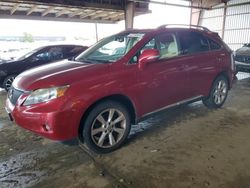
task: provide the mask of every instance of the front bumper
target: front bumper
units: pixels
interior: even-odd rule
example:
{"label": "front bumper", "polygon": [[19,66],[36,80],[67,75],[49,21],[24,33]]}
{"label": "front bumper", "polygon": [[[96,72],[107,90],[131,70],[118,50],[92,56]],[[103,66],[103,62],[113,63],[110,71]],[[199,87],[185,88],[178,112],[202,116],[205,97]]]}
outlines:
{"label": "front bumper", "polygon": [[13,117],[12,116],[11,112],[6,106],[5,109],[9,117],[10,121],[14,121]]}
{"label": "front bumper", "polygon": [[250,72],[250,63],[246,63],[237,61],[235,61],[236,69],[236,71],[249,72]]}
{"label": "front bumper", "polygon": [[46,103],[42,103],[30,106],[24,106],[20,105],[20,101],[23,102],[22,95],[15,106],[11,103],[9,99],[6,100],[6,110],[10,117],[14,120],[16,124],[23,128],[27,129],[49,139],[63,141],[72,139],[78,136],[78,128],[80,123],[78,115],[74,109],[70,108],[63,108],[63,102],[65,101],[59,100],[54,100]]}

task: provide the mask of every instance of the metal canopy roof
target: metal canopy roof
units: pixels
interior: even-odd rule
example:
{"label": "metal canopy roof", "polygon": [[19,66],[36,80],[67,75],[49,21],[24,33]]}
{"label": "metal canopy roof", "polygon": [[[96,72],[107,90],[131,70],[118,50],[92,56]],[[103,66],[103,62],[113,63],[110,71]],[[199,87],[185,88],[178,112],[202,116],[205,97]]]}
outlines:
{"label": "metal canopy roof", "polygon": [[[183,6],[182,5],[167,3],[161,1],[155,0],[0,0],[0,18],[24,19],[39,20],[69,21],[72,22],[86,22],[109,23],[114,23],[121,20],[125,19],[125,14],[126,4],[131,1],[135,2],[135,16],[142,14],[149,13],[148,7],[148,3],[156,3],[172,5],[177,6]],[[230,0],[183,0],[190,2],[190,6],[184,6],[186,7],[196,8],[201,9],[210,9],[214,6],[221,3],[229,1]]]}
{"label": "metal canopy roof", "polygon": [[199,7],[200,5],[200,7],[204,7],[208,9],[211,9],[215,6],[222,3],[225,3],[231,0],[190,0],[193,6],[194,5],[195,5]]}
{"label": "metal canopy roof", "polygon": [[[62,0],[25,0],[0,0],[0,18],[24,19],[41,20],[67,21],[76,22],[87,22],[110,23],[114,23],[124,19],[124,12],[126,4],[125,0]],[[142,3],[136,3],[135,14],[136,15],[144,14],[149,12],[148,8],[148,4]]]}

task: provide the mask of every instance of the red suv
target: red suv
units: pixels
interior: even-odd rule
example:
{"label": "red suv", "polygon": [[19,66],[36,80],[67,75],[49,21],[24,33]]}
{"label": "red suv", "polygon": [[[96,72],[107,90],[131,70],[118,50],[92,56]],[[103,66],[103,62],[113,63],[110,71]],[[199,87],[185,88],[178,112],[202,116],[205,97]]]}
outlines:
{"label": "red suv", "polygon": [[87,50],[71,61],[67,60],[31,69],[19,75],[15,80],[8,94],[6,109],[12,119],[20,126],[48,138],[56,140],[65,140],[77,137],[89,147],[93,152],[106,153],[115,150],[124,142],[130,132],[131,124],[135,124],[141,119],[148,115],[163,109],[184,103],[202,100],[204,104],[210,108],[220,108],[227,98],[228,91],[231,87],[234,73],[234,64],[231,51],[222,41],[218,35],[202,27],[172,28],[162,26],[156,29],[140,30],[130,30],[105,38]]}

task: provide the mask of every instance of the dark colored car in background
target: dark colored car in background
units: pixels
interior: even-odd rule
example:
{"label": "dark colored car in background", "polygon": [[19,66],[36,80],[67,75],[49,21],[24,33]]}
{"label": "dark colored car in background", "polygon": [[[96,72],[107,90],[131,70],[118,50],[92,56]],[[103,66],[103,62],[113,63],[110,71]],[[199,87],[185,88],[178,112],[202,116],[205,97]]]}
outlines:
{"label": "dark colored car in background", "polygon": [[12,120],[22,127],[45,137],[56,140],[65,140],[77,137],[93,151],[100,153],[112,152],[123,144],[130,132],[131,124],[135,124],[142,119],[155,112],[171,107],[200,100],[209,108],[218,108],[223,105],[227,97],[228,91],[231,87],[234,74],[234,64],[232,52],[217,34],[203,28],[198,29],[190,28],[168,28],[163,26],[156,29],[134,30],[125,31],[101,40],[71,61],[65,60],[25,71],[14,80],[6,101],[6,110]]}
{"label": "dark colored car in background", "polygon": [[86,46],[74,45],[52,45],[50,46],[46,46],[38,48],[28,53],[21,57],[16,60],[4,61],[5,60],[0,61],[0,87],[5,89],[7,92],[11,86],[13,81],[17,75],[26,70],[31,68],[49,63],[60,60],[65,59],[69,59],[74,57],[78,55],[82,52],[88,48]]}
{"label": "dark colored car in background", "polygon": [[241,72],[249,72],[250,74],[250,43],[246,43],[248,44],[244,44],[243,47],[240,48],[235,51],[234,59],[235,61],[236,69],[236,73],[240,71]]}

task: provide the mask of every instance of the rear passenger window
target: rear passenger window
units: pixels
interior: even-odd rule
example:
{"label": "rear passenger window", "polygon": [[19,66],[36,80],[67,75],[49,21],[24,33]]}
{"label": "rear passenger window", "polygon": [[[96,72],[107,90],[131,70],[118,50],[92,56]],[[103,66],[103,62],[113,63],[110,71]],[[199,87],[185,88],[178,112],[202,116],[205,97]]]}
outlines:
{"label": "rear passenger window", "polygon": [[182,52],[184,54],[193,54],[202,52],[207,51],[209,51],[209,47],[208,40],[200,34],[195,32],[186,32],[184,33],[180,33],[180,37]]}

